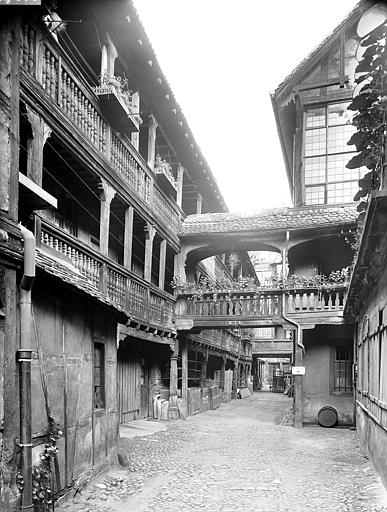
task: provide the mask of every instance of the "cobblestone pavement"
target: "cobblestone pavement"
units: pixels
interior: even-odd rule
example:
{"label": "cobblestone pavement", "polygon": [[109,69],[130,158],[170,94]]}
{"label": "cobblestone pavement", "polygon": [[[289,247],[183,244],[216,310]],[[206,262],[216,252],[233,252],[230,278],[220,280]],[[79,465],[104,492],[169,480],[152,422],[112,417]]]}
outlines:
{"label": "cobblestone pavement", "polygon": [[91,484],[71,502],[61,505],[58,511],[97,512],[105,511],[118,512],[240,512],[277,512],[338,511],[342,512],[387,511],[386,495],[373,467],[360,449],[356,433],[348,429],[325,429],[318,427],[293,428],[282,424],[290,406],[290,400],[281,394],[261,392],[243,400],[234,400],[217,409],[187,419],[169,423],[166,431],[147,436],[120,440],[120,450],[128,455],[129,464],[128,468],[115,468]]}

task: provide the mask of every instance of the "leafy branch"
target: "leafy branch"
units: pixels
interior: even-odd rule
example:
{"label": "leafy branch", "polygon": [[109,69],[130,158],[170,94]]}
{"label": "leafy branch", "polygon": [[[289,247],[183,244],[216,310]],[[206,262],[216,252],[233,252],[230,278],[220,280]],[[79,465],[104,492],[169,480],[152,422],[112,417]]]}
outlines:
{"label": "leafy branch", "polygon": [[361,200],[357,208],[359,212],[359,221],[364,219],[370,192],[379,188],[382,178],[384,151],[384,135],[386,120],[387,93],[386,64],[386,22],[375,28],[359,45],[366,48],[358,65],[354,71],[358,75],[355,81],[361,87],[358,94],[354,97],[347,109],[358,112],[354,115],[352,123],[357,129],[348,142],[348,145],[355,145],[358,152],[345,166],[350,169],[355,169],[366,166],[369,170],[359,182],[359,189],[354,198],[355,202]]}

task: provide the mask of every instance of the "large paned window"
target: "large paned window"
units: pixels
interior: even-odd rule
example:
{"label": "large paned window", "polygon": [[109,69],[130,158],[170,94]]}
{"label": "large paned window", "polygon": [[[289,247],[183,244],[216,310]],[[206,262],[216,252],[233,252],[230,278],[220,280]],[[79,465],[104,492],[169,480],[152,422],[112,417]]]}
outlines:
{"label": "large paned window", "polygon": [[351,345],[337,345],[335,349],[335,357],[334,380],[334,390],[337,391],[348,392],[352,391],[352,373],[353,351]]}
{"label": "large paned window", "polygon": [[348,146],[347,142],[356,129],[351,123],[351,112],[347,111],[348,101],[306,110],[304,120],[304,149],[303,154],[305,197],[304,201],[306,205],[315,204],[330,204],[352,202],[354,196],[358,189],[358,181],[361,176],[361,169],[347,169],[346,165],[355,152],[355,146]]}

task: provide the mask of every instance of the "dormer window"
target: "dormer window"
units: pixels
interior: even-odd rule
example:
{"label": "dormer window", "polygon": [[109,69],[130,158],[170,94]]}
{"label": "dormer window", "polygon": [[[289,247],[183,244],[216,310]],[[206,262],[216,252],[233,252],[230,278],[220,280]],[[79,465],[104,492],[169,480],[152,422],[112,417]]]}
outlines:
{"label": "dormer window", "polygon": [[304,137],[303,160],[304,182],[304,205],[346,203],[353,201],[353,197],[358,189],[358,181],[361,176],[361,169],[347,169],[346,165],[355,152],[355,146],[348,146],[347,142],[356,129],[351,123],[351,112],[346,109],[350,102],[342,102],[306,109],[304,116]]}

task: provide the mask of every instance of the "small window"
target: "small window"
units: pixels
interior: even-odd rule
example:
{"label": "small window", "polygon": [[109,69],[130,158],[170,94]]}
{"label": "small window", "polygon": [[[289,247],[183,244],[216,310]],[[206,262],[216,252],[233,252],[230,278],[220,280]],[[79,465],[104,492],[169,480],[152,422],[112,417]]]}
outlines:
{"label": "small window", "polygon": [[348,392],[352,391],[352,371],[353,353],[351,345],[337,345],[335,353],[335,366],[334,389],[335,391]]}
{"label": "small window", "polygon": [[94,343],[94,371],[93,375],[94,393],[94,409],[102,409],[105,407],[104,376],[105,369],[104,360],[104,345],[100,343]]}

